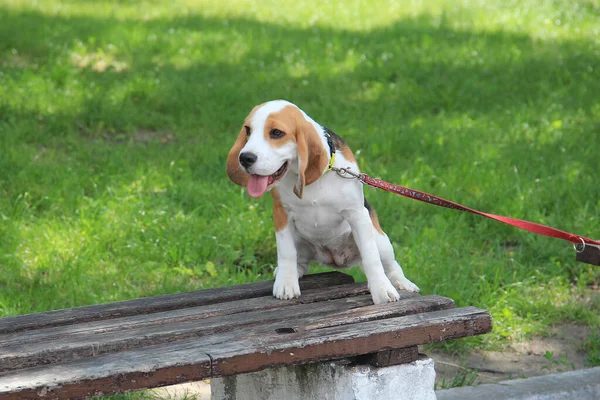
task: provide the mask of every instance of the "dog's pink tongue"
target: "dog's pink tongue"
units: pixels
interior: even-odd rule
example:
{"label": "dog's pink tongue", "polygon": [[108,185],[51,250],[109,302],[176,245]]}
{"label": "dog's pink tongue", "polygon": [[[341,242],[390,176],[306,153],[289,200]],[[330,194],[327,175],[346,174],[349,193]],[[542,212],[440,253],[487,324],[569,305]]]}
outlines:
{"label": "dog's pink tongue", "polygon": [[248,182],[247,187],[247,191],[250,196],[254,198],[258,198],[262,196],[265,192],[267,188],[268,184],[269,176],[261,176],[252,174]]}

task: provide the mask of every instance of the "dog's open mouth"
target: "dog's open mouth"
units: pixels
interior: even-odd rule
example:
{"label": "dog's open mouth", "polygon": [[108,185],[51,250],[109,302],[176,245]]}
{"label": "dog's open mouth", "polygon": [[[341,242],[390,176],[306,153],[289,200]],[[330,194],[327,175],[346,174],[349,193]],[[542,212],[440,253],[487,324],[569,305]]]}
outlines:
{"label": "dog's open mouth", "polygon": [[271,185],[281,178],[286,171],[287,171],[288,163],[287,160],[275,173],[269,176],[269,185]]}
{"label": "dog's open mouth", "polygon": [[248,194],[252,197],[257,198],[261,197],[265,192],[284,176],[288,168],[288,161],[286,161],[276,172],[271,175],[260,175],[252,174],[248,182],[247,187]]}

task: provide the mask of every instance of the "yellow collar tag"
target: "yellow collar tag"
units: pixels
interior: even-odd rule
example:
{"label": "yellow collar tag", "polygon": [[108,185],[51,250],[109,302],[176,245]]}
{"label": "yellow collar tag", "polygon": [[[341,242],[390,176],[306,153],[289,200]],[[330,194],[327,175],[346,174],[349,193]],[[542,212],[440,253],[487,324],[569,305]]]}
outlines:
{"label": "yellow collar tag", "polygon": [[335,162],[336,153],[334,152],[333,152],[330,159],[327,170],[328,171],[332,170]]}
{"label": "yellow collar tag", "polygon": [[330,153],[330,158],[328,166],[325,172],[331,171],[333,169],[335,161],[336,154],[336,150],[335,150],[331,135],[330,134],[326,129],[325,134],[327,139],[327,143],[329,147]]}

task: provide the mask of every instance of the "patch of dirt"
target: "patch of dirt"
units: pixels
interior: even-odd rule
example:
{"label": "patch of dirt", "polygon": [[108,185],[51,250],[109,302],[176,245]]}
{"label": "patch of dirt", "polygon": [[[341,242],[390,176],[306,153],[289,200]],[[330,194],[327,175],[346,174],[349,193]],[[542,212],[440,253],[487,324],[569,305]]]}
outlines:
{"label": "patch of dirt", "polygon": [[20,69],[32,68],[32,69],[36,70],[40,67],[37,63],[33,62],[31,58],[27,56],[19,54],[14,48],[12,54],[4,58],[0,58],[0,66],[4,67]]}
{"label": "patch of dirt", "polygon": [[145,130],[141,129],[141,130],[136,131],[132,137],[133,141],[141,143],[155,142],[159,142],[163,144],[166,144],[175,140],[176,138],[172,133],[163,131],[155,131]]}
{"label": "patch of dirt", "polygon": [[132,133],[112,132],[87,132],[82,127],[81,131],[93,141],[100,141],[117,144],[130,142],[134,144],[140,144],[155,143],[168,144],[177,140],[176,136],[171,131],[158,131],[142,129],[139,129]]}
{"label": "patch of dirt", "polygon": [[118,60],[115,55],[102,53],[82,54],[75,52],[71,54],[71,59],[72,65],[80,69],[84,69],[91,68],[94,72],[102,73],[108,70],[113,70],[116,72],[121,72],[126,70],[129,68],[127,63],[122,60]]}
{"label": "patch of dirt", "polygon": [[515,343],[503,351],[483,351],[477,350],[467,355],[453,356],[444,353],[434,352],[428,354],[435,360],[436,382],[439,388],[443,381],[447,384],[453,381],[455,377],[463,375],[471,370],[477,370],[477,377],[472,384],[491,383],[512,379],[529,377],[567,371],[584,368],[585,354],[579,350],[582,341],[588,337],[590,331],[587,327],[575,324],[566,324],[553,327],[548,337],[535,337],[528,341]]}

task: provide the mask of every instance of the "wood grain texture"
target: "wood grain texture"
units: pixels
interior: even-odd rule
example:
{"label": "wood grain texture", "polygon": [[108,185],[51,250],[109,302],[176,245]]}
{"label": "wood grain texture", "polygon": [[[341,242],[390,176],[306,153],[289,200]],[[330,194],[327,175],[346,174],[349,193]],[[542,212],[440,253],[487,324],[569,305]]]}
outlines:
{"label": "wood grain texture", "polygon": [[240,335],[244,335],[251,331],[255,333],[262,332],[268,333],[280,331],[290,327],[293,332],[374,320],[389,317],[436,310],[453,307],[453,300],[437,296],[416,297],[412,292],[401,292],[406,298],[398,302],[382,306],[373,306],[370,294],[315,303],[297,304],[282,308],[268,309],[182,322],[132,328],[127,330],[107,331],[102,330],[75,332],[60,338],[52,335],[32,341],[25,336],[22,342],[14,338],[12,342],[0,347],[0,372],[39,365],[62,362],[71,359],[89,357],[146,346],[198,337],[214,336],[211,343],[218,343],[224,341],[218,334],[235,330]]}
{"label": "wood grain texture", "polygon": [[62,339],[78,335],[87,335],[128,330],[210,318],[261,310],[269,310],[303,304],[307,304],[368,294],[367,284],[348,284],[330,287],[326,291],[319,289],[313,289],[305,290],[300,298],[288,300],[282,300],[269,296],[233,301],[202,306],[190,307],[174,310],[87,322],[76,323],[0,335],[0,355],[4,346]]}
{"label": "wood grain texture", "polygon": [[39,367],[7,372],[0,374],[0,399],[20,399],[39,398],[39,393],[44,393],[46,398],[79,398],[100,394],[117,393],[129,390],[256,371],[273,366],[307,363],[347,357],[484,333],[491,331],[491,317],[486,311],[471,307],[465,307],[404,316],[303,331],[288,334],[249,332],[240,335],[236,330],[221,336],[224,342],[210,344],[208,338],[164,344]]}
{"label": "wood grain texture", "polygon": [[255,371],[280,365],[290,365],[315,362],[377,352],[390,349],[407,347],[490,332],[492,327],[491,318],[488,312],[474,307],[465,307],[457,309],[452,309],[353,324],[293,333],[281,338],[268,335],[208,347],[204,350],[211,356],[213,376],[226,376]]}
{"label": "wood grain texture", "polygon": [[[47,327],[135,315],[199,306],[272,295],[273,280],[240,285],[158,296],[118,302],[38,313],[4,318],[0,319],[0,334]],[[314,289],[346,284],[355,282],[351,276],[338,272],[305,275],[300,281],[301,290]]]}
{"label": "wood grain texture", "polygon": [[211,376],[211,360],[207,354],[187,346],[180,346],[176,348],[164,348],[155,352],[150,347],[144,350],[110,354],[92,359],[77,360],[63,364],[57,364],[0,374],[0,400],[84,398],[124,392],[144,388],[156,387],[204,379]]}
{"label": "wood grain texture", "polygon": [[411,347],[381,351],[365,355],[360,355],[355,358],[356,362],[360,364],[369,364],[376,367],[384,367],[408,363],[415,361],[419,358],[418,346],[411,346]]}
{"label": "wood grain texture", "polygon": [[309,330],[375,320],[406,315],[411,314],[415,314],[446,309],[454,307],[454,301],[448,298],[436,295],[424,296],[419,296],[412,292],[402,291],[399,294],[401,299],[397,302],[377,305],[368,305],[355,310],[342,311],[324,318],[318,318],[304,326],[299,326],[294,330]]}
{"label": "wood grain texture", "polygon": [[79,332],[59,339],[12,344],[0,348],[0,372],[43,364],[56,363],[77,358],[89,357],[146,346],[208,336],[214,337],[213,343],[220,343],[219,333],[235,330],[241,334],[253,327],[261,331],[270,329],[272,323],[281,326],[281,321],[300,319],[304,317],[335,314],[339,310],[361,307],[372,303],[370,295],[347,298],[305,305],[301,304],[280,309],[260,310],[199,320],[195,320],[116,331],[87,333],[89,332]]}
{"label": "wood grain texture", "polygon": [[59,398],[82,398],[255,371],[275,366],[309,363],[358,356],[374,365],[388,365],[414,360],[417,345],[489,332],[492,320],[487,312],[470,307],[455,310],[453,300],[439,296],[422,296],[401,290],[399,302],[374,306],[366,284],[354,284],[351,277],[340,273],[309,275],[301,281],[302,297],[291,300],[279,300],[272,297],[272,281],[72,309],[0,319],[0,399]]}

